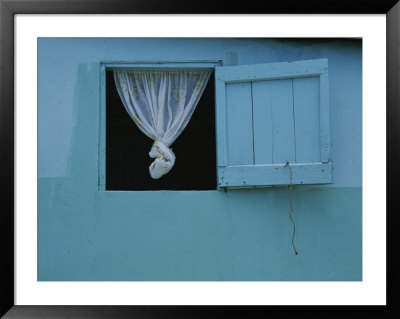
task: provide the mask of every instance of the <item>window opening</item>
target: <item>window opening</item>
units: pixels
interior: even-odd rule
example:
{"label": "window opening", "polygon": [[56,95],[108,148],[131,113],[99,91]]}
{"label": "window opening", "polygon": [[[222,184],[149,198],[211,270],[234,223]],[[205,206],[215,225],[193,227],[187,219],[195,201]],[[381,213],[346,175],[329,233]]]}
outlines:
{"label": "window opening", "polygon": [[152,179],[149,173],[149,165],[154,161],[149,156],[149,150],[154,142],[139,130],[126,111],[117,91],[112,70],[106,70],[106,157],[106,190],[205,190],[216,189],[216,160],[215,127],[214,75],[212,74],[192,116],[187,126],[171,147],[176,156],[175,167],[160,179]]}

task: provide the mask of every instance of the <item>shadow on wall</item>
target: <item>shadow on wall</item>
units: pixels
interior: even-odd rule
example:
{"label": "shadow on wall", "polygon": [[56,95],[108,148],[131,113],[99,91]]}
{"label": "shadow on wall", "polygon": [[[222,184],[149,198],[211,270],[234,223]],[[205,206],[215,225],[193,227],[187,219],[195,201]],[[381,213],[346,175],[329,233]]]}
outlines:
{"label": "shadow on wall", "polygon": [[68,175],[75,179],[79,186],[84,186],[86,191],[90,188],[96,191],[98,182],[97,178],[98,168],[99,112],[99,95],[98,91],[99,85],[99,63],[92,63],[90,64],[79,64],[75,89],[73,110],[74,116],[74,121],[73,136],[70,148],[68,162]]}
{"label": "shadow on wall", "polygon": [[73,133],[68,156],[68,173],[66,178],[38,178],[38,280],[42,281],[63,280],[84,280],[90,277],[90,270],[95,257],[92,238],[95,225],[95,195],[97,190],[98,148],[97,143],[98,139],[99,103],[98,89],[99,83],[99,69],[98,64],[80,64],[78,68],[73,107],[74,121]]}

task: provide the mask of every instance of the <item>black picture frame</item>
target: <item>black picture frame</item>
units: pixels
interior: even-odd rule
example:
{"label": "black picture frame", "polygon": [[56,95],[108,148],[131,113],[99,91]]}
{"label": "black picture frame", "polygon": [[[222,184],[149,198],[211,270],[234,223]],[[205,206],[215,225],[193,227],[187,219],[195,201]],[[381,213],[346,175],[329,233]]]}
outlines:
{"label": "black picture frame", "polygon": [[[400,67],[399,63],[400,51],[400,3],[396,0],[363,0],[335,1],[331,0],[275,1],[257,3],[251,0],[244,7],[241,2],[211,1],[207,0],[195,2],[185,1],[139,0],[135,1],[117,0],[0,0],[0,175],[1,186],[0,197],[1,206],[0,215],[0,239],[2,244],[0,270],[0,315],[6,318],[157,318],[167,317],[180,318],[207,318],[211,316],[226,317],[236,315],[243,317],[271,316],[276,317],[294,316],[298,318],[330,315],[345,318],[368,314],[375,318],[389,318],[400,317],[396,293],[399,282],[397,254],[398,232],[397,210],[399,205],[395,199],[396,195],[397,164],[399,160],[398,139],[400,135],[399,111],[400,99]],[[253,13],[276,14],[280,13],[347,14],[386,14],[387,22],[387,103],[386,107],[387,113],[387,145],[387,185],[386,210],[387,224],[387,306],[231,306],[43,306],[14,306],[14,132],[14,14],[37,14],[41,13],[87,14],[113,14],[124,13],[147,14],[184,14]]]}

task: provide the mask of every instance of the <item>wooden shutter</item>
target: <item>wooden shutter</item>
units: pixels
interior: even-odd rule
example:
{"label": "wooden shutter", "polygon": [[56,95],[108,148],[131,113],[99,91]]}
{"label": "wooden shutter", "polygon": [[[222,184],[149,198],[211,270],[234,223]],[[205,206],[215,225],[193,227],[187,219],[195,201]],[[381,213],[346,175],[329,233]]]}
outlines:
{"label": "wooden shutter", "polygon": [[215,73],[216,87],[217,141],[218,187],[257,187],[290,184],[290,169],[284,166],[288,160],[292,173],[292,184],[322,184],[331,182],[329,114],[328,61],[324,59],[279,63],[217,67]]}

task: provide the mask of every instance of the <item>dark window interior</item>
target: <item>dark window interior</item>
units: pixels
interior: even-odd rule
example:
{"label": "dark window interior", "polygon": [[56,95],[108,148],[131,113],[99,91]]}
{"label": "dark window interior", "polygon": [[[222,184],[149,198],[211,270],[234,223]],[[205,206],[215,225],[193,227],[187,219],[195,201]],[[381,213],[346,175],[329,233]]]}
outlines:
{"label": "dark window interior", "polygon": [[216,160],[215,125],[214,77],[212,75],[209,81],[188,125],[182,133],[171,146],[176,156],[176,162],[170,172],[159,179],[155,180],[150,177],[148,168],[153,160],[148,155],[152,145],[153,141],[139,130],[126,111],[119,97],[115,85],[112,71],[106,71],[106,190],[211,190],[216,189]]}

